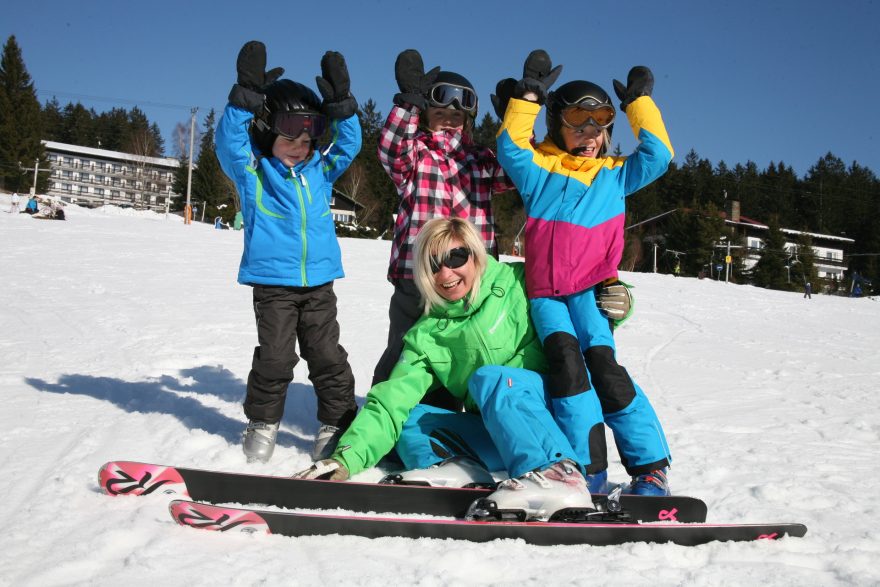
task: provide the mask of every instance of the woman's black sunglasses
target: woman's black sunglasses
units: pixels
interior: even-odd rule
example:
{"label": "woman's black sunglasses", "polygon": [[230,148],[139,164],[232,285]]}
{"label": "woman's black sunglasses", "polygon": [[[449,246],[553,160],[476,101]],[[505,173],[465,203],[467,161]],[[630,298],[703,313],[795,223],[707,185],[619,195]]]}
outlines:
{"label": "woman's black sunglasses", "polygon": [[443,258],[441,259],[435,256],[430,256],[431,272],[435,274],[440,271],[442,266],[452,269],[458,268],[464,265],[469,259],[472,252],[468,247],[456,247],[443,253]]}

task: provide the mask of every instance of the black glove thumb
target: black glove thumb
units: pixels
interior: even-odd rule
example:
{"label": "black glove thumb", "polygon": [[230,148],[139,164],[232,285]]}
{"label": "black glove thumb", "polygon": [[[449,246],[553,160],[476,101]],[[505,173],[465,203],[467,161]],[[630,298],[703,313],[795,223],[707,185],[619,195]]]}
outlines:
{"label": "black glove thumb", "polygon": [[524,64],[523,73],[523,78],[529,78],[534,79],[542,83],[547,91],[553,85],[561,73],[562,67],[561,65],[552,68],[552,62],[548,53],[542,49],[531,51]]}
{"label": "black glove thumb", "polygon": [[264,78],[263,87],[267,86],[275,82],[275,81],[282,76],[285,70],[281,67],[276,67],[266,73]]}

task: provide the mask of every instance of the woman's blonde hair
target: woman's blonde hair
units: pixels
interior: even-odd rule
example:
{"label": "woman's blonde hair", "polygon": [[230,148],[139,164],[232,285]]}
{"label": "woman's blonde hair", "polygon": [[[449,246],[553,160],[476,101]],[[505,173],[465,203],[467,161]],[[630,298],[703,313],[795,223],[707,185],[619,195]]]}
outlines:
{"label": "woman's blonde hair", "polygon": [[487,256],[484,243],[475,226],[468,221],[460,218],[436,218],[427,222],[421,229],[416,237],[414,253],[414,280],[425,304],[424,314],[429,314],[433,307],[443,307],[447,302],[434,288],[434,275],[431,264],[432,258],[441,259],[452,246],[453,241],[459,241],[472,252],[475,271],[474,280],[470,291],[466,297],[466,303],[473,305],[479,296],[481,278],[487,264]]}

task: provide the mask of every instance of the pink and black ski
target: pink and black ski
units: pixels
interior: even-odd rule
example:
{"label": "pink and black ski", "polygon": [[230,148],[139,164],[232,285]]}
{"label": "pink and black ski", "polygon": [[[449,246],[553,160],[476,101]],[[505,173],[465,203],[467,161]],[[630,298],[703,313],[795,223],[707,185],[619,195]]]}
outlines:
{"label": "pink and black ski", "polygon": [[169,506],[170,513],[178,524],[204,530],[260,532],[296,537],[341,534],[370,538],[393,537],[451,539],[484,542],[499,539],[520,539],[534,545],[614,545],[630,542],[656,542],[692,546],[714,541],[774,540],[785,536],[803,537],[807,530],[804,525],[787,523],[762,524],[601,523],[509,522],[419,519],[387,517],[369,517],[283,512],[233,508],[175,499]]}
{"label": "pink and black ski", "polygon": [[[453,517],[463,517],[473,502],[490,494],[492,490],[475,488],[449,488],[386,484],[308,480],[184,468],[127,461],[111,461],[99,469],[99,486],[108,495],[134,495],[169,494],[209,503],[263,504],[290,509],[343,509],[361,513],[386,512]],[[657,521],[704,522],[708,510],[704,502],[693,497],[679,496],[654,497],[622,495],[618,505],[634,520],[648,522]],[[605,509],[607,495],[595,494],[594,498],[599,509]]]}

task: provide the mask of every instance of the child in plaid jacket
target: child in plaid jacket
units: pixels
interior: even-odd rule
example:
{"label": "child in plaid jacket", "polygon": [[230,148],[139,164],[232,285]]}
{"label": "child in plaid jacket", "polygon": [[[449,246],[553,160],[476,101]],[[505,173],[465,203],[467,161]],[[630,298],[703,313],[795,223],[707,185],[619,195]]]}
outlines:
{"label": "child in plaid jacket", "polygon": [[416,236],[426,222],[435,217],[457,217],[467,219],[477,227],[489,254],[498,256],[491,202],[492,195],[512,188],[492,150],[474,145],[470,135],[477,113],[477,96],[471,83],[461,75],[435,68],[426,73],[420,53],[410,48],[397,57],[395,72],[400,92],[394,96],[394,103],[380,136],[378,148],[379,160],[398,189],[400,202],[394,230],[388,277],[394,287],[389,309],[390,327],[387,347],[374,372],[373,385],[387,379],[401,352],[403,336],[423,313],[423,306],[413,280],[413,247]]}

